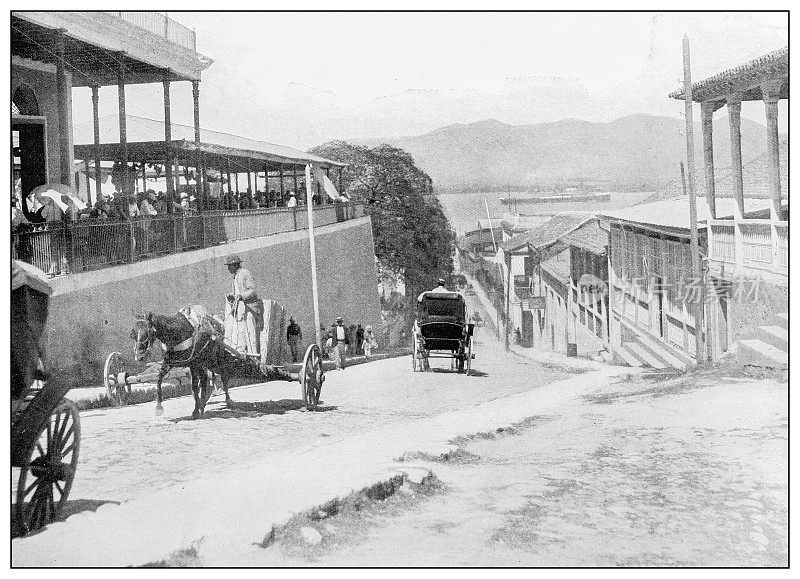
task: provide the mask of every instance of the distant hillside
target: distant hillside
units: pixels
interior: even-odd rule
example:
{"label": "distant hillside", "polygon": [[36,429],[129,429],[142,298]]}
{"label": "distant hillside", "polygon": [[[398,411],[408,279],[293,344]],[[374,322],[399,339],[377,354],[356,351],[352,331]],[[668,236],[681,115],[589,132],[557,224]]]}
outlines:
{"label": "distant hillside", "polygon": [[[599,123],[570,119],[549,123],[514,126],[492,119],[466,124],[450,125],[423,135],[380,139],[355,139],[350,142],[373,146],[383,142],[402,148],[414,156],[415,162],[433,178],[435,187],[438,191],[525,189],[548,189],[558,185],[583,184],[588,188],[610,188],[644,190],[659,190],[676,177],[679,162],[685,158],[684,122],[679,119],[637,113],[609,123]],[[766,147],[765,126],[742,118],[743,157],[747,161],[762,153]],[[721,170],[730,165],[730,143],[727,117],[720,113],[714,124],[715,166]],[[699,165],[702,159],[702,133],[698,122],[695,129],[696,157]]]}

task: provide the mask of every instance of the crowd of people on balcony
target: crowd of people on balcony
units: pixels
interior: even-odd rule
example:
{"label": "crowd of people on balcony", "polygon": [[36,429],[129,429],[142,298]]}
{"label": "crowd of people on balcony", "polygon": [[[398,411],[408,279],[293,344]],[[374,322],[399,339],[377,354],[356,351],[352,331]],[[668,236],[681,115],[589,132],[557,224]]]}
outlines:
{"label": "crowd of people on balcony", "polygon": [[[103,264],[117,263],[130,260],[134,253],[140,257],[150,254],[184,250],[199,247],[208,241],[207,237],[218,235],[214,222],[194,223],[188,217],[204,215],[204,222],[216,215],[222,220],[221,211],[247,212],[275,208],[297,208],[305,205],[305,195],[293,189],[285,189],[284,196],[274,190],[251,192],[222,191],[222,187],[206,187],[205,195],[199,196],[194,185],[181,185],[174,194],[148,189],[143,192],[132,192],[136,187],[131,181],[126,188],[112,176],[114,191],[106,194],[100,193],[92,205],[86,205],[70,188],[58,186],[44,192],[40,187],[23,198],[18,180],[12,198],[12,250],[17,258],[35,263],[53,276]],[[352,218],[355,213],[337,205],[337,220]],[[330,200],[315,193],[313,200],[316,205]],[[304,193],[306,188],[303,182],[298,189]],[[108,224],[102,231],[94,226]],[[160,216],[165,216],[167,220],[162,222]]]}

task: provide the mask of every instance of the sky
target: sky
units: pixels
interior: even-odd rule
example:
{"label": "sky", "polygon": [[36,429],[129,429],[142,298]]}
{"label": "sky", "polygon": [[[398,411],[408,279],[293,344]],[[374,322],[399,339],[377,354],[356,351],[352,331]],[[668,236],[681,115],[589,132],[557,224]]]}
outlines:
{"label": "sky", "polygon": [[[332,138],[378,137],[424,133],[454,122],[471,122],[491,117],[512,124],[547,122],[567,117],[604,122],[638,112],[679,117],[683,105],[666,97],[682,80],[681,39],[686,32],[692,42],[692,75],[696,81],[788,44],[788,16],[784,13],[211,13],[171,12],[169,16],[196,31],[198,51],[216,61],[203,74],[201,86],[201,124],[209,128],[306,148]],[[163,119],[160,85],[128,89],[129,113]],[[173,85],[173,120],[191,124],[191,91],[188,82]],[[91,103],[88,90],[74,96],[75,122],[90,120]],[[116,113],[116,89],[112,87],[101,92],[101,112]],[[763,124],[763,105],[756,103],[744,106],[743,115]]]}

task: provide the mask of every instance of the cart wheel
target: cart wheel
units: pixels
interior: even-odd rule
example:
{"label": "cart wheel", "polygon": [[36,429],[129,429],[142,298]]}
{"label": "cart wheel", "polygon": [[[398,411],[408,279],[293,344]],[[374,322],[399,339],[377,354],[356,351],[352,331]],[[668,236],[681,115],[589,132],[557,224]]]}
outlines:
{"label": "cart wheel", "polygon": [[319,402],[322,384],[324,381],[324,374],[322,366],[321,353],[319,348],[316,344],[312,344],[306,351],[300,373],[301,393],[302,398],[307,410],[314,410]]}
{"label": "cart wheel", "polygon": [[80,441],[80,419],[77,407],[72,401],[62,400],[49,417],[48,421],[28,451],[19,476],[14,513],[15,534],[20,536],[36,530],[46,525],[55,518],[68,497],[76,471]]}
{"label": "cart wheel", "polygon": [[468,347],[466,353],[466,359],[464,363],[465,372],[467,376],[470,376],[471,362],[473,356],[472,352],[473,342],[473,338],[470,336],[468,340]]}
{"label": "cart wheel", "polygon": [[105,363],[104,370],[104,379],[107,390],[108,397],[113,400],[118,404],[124,404],[128,395],[131,393],[131,386],[125,383],[124,363],[120,352],[113,352],[108,357]]}

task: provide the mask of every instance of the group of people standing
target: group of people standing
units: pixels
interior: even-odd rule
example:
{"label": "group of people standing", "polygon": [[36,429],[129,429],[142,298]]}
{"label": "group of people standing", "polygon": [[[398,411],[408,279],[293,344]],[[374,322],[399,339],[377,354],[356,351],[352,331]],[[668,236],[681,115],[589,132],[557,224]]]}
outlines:
{"label": "group of people standing", "polygon": [[338,317],[328,330],[324,326],[320,326],[320,339],[324,342],[326,354],[333,357],[337,370],[344,369],[348,351],[351,346],[354,347],[351,351],[353,355],[364,355],[367,361],[371,360],[372,353],[378,346],[372,327],[368,324],[365,328],[360,324],[345,327],[342,317]]}

